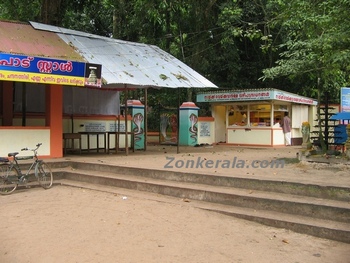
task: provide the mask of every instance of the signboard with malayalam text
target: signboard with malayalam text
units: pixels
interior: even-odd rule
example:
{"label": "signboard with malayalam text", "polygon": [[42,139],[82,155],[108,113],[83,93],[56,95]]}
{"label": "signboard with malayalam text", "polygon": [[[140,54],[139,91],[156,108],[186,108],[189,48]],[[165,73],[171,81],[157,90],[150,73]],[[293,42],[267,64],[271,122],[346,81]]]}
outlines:
{"label": "signboard with malayalam text", "polygon": [[26,82],[46,84],[54,84],[74,86],[88,86],[101,87],[101,65],[81,62],[54,59],[48,58],[19,55],[0,53],[0,80],[7,81]]}
{"label": "signboard with malayalam text", "polygon": [[305,97],[275,89],[269,90],[255,90],[237,91],[215,92],[211,92],[207,93],[197,94],[197,102],[227,102],[248,101],[274,100],[283,101],[302,104],[313,105],[317,105],[317,101],[313,99]]}
{"label": "signboard with malayalam text", "polygon": [[274,99],[281,101],[283,101],[295,103],[311,105],[317,105],[317,101],[313,99],[301,96],[287,92],[276,90],[274,92]]}
{"label": "signboard with malayalam text", "polygon": [[272,95],[273,95],[271,91],[234,91],[230,92],[225,92],[211,93],[197,94],[197,102],[211,102],[230,101],[249,101],[272,99]]}
{"label": "signboard with malayalam text", "polygon": [[210,137],[211,135],[210,131],[211,125],[211,123],[209,122],[201,122],[200,124],[199,122],[200,129],[199,136],[202,137]]}

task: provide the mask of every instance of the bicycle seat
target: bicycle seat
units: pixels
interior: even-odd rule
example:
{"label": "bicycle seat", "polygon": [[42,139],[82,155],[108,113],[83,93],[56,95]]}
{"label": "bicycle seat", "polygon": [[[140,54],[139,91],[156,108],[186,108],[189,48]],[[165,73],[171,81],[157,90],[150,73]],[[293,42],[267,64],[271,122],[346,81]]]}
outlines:
{"label": "bicycle seat", "polygon": [[0,162],[9,162],[8,158],[4,157],[0,157]]}
{"label": "bicycle seat", "polygon": [[20,153],[18,152],[14,152],[12,153],[8,153],[8,157],[14,157],[18,154]]}

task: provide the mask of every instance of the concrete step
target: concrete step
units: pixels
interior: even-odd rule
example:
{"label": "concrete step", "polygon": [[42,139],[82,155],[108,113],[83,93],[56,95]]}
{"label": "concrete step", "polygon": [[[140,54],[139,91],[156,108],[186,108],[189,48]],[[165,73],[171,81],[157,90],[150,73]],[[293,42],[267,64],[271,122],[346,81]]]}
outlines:
{"label": "concrete step", "polygon": [[[185,203],[194,207],[224,214],[230,216],[260,223],[265,225],[288,229],[300,233],[347,243],[350,243],[350,223],[336,222],[330,220],[326,220],[303,216],[297,216],[289,214],[272,211],[267,211],[260,209],[255,209],[208,202],[190,199],[180,199],[177,197],[172,197],[156,194],[158,193],[147,193],[147,199],[171,203],[187,202]],[[139,191],[116,187],[108,184],[104,185],[79,181],[75,181],[70,179],[58,179],[56,183],[72,187],[76,187],[95,190],[117,194],[137,197],[141,195]],[[145,198],[144,193],[141,198]]]}
{"label": "concrete step", "polygon": [[195,183],[190,183],[183,181],[173,181],[150,178],[136,175],[127,175],[116,173],[77,169],[67,169],[64,178],[78,181],[82,181],[105,185],[111,185],[124,188],[157,193],[165,195],[173,196],[235,206],[266,210],[299,215],[311,216],[317,218],[342,222],[350,222],[350,204],[347,202],[296,195],[263,191],[222,186],[210,185]]}
{"label": "concrete step", "polygon": [[199,208],[210,210],[276,227],[281,227],[302,233],[324,238],[350,243],[350,188],[324,184],[320,185],[302,183],[290,181],[268,180],[253,178],[242,178],[204,174],[197,174],[171,171],[167,170],[155,170],[139,168],[114,166],[101,163],[74,162],[76,161],[52,165],[56,184],[76,185],[91,188],[123,189],[123,191],[134,191],[145,192],[149,195],[156,194],[165,197],[179,198],[189,200]]}
{"label": "concrete step", "polygon": [[296,181],[269,180],[257,178],[245,178],[213,175],[209,174],[199,174],[173,171],[169,170],[159,170],[108,165],[101,163],[72,162],[63,164],[61,167],[67,167],[68,165],[76,169],[81,169],[85,170],[106,172],[127,175],[138,175],[146,178],[150,178],[171,181],[175,181],[193,183],[197,183],[214,186],[222,186],[246,189],[264,191],[269,192],[289,194],[342,201],[350,202],[350,187],[333,185],[328,183],[318,184],[301,183]]}

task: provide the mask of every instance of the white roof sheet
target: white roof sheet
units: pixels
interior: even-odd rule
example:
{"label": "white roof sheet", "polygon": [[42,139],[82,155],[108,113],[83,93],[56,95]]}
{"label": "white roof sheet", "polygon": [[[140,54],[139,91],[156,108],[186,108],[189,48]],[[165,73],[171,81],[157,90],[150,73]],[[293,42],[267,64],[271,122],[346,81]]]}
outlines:
{"label": "white roof sheet", "polygon": [[119,40],[67,29],[34,22],[30,23],[35,29],[48,31],[57,33],[66,43],[72,46],[90,63],[102,64],[102,77],[105,82],[104,87],[117,88],[125,88],[125,84],[129,88],[144,88],[148,87],[163,88],[217,88],[217,86],[185,64],[168,53],[153,45],[150,45]]}

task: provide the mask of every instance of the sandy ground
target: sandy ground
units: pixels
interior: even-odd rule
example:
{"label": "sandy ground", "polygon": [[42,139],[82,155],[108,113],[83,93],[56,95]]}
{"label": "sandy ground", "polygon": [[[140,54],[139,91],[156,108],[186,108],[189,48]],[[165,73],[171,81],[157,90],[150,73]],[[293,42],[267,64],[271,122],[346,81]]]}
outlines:
{"label": "sandy ground", "polygon": [[[78,156],[70,156],[64,159],[72,159],[84,161],[95,162],[131,167],[145,167],[153,169],[167,169],[176,171],[237,177],[241,177],[301,182],[306,183],[313,183],[324,185],[350,186],[350,161],[345,164],[341,163],[331,165],[323,163],[318,163],[294,162],[302,148],[298,146],[277,148],[248,148],[233,146],[186,147],[183,146],[179,148],[180,152],[177,154],[177,147],[173,146],[149,146],[147,151],[130,152],[127,157],[123,151],[117,155],[113,154],[106,155]],[[284,160],[286,165],[282,166],[275,162],[277,160]],[[228,168],[224,164],[229,164]]]}
{"label": "sandy ground", "polygon": [[[0,232],[0,263],[99,262],[190,262],[246,262],[263,263],[268,262],[305,263],[319,262],[350,263],[350,245],[296,233],[283,229],[272,228],[251,222],[195,208],[188,202],[175,198],[161,197],[156,195],[121,189],[105,187],[103,191],[90,190],[63,186],[55,186],[51,189],[34,188],[15,191],[11,196],[0,196],[1,217]],[[243,149],[231,147],[222,148],[182,149],[180,154],[176,154],[176,149],[161,146],[152,148],[147,154],[140,152],[131,153],[127,156],[122,155],[70,156],[63,159],[77,158],[82,161],[86,160],[113,164],[163,169],[170,156],[179,160],[186,160],[201,157],[210,160],[225,159],[236,156],[249,162],[253,160],[272,160],[278,158],[294,158],[299,149],[295,148],[267,149]],[[349,167],[343,165],[329,166],[299,163],[287,165],[283,168],[270,168],[258,169],[249,167],[233,169],[219,167],[207,168],[191,168],[186,171],[236,176],[250,176],[319,182],[330,184],[345,183],[349,184]],[[184,170],[184,167],[177,168],[172,169]]]}

